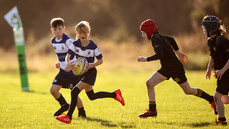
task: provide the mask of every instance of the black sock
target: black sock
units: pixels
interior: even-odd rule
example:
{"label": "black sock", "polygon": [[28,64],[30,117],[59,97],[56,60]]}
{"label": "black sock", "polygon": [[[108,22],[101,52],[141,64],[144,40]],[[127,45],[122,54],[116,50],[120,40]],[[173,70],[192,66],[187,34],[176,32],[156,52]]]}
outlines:
{"label": "black sock", "polygon": [[78,109],[79,113],[84,112],[85,112],[84,107]]}
{"label": "black sock", "polygon": [[224,117],[219,117],[218,120],[222,121],[226,121],[226,118]]}
{"label": "black sock", "polygon": [[62,107],[64,105],[67,104],[66,100],[65,99],[62,95],[62,93],[58,99],[56,99]]}
{"label": "black sock", "polygon": [[156,102],[154,101],[149,101],[149,110],[152,111],[156,111]]}
{"label": "black sock", "polygon": [[92,91],[86,92],[86,93],[89,99],[92,100],[93,100],[101,98],[116,98],[116,94],[113,92],[96,92],[95,94],[93,90],[90,90]]}
{"label": "black sock", "polygon": [[214,100],[213,96],[212,96],[205,92],[200,89],[197,89],[197,95],[195,95],[206,100],[209,102],[214,102]]}
{"label": "black sock", "polygon": [[79,88],[76,87],[75,86],[71,92],[71,103],[67,114],[72,120],[72,115],[74,111],[77,104],[77,98],[80,92]]}

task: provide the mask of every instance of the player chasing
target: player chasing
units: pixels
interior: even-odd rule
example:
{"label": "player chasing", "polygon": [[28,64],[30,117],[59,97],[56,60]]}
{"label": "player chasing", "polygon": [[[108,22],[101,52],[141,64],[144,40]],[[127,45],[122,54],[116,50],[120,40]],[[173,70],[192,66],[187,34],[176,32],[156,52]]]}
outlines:
{"label": "player chasing", "polygon": [[[157,116],[155,93],[154,87],[165,80],[167,80],[171,77],[174,79],[183,90],[186,95],[194,95],[198,97],[200,97],[206,100],[210,103],[212,108],[215,109],[214,101],[213,96],[211,96],[205,92],[200,89],[190,87],[190,86],[185,75],[185,73],[184,68],[182,64],[179,60],[180,59],[185,64],[188,60],[187,56],[180,52],[176,42],[172,37],[161,35],[157,30],[157,29],[156,25],[154,21],[150,19],[148,19],[143,22],[140,27],[141,33],[142,33],[142,37],[146,40],[151,40],[155,53],[153,56],[147,57],[141,57],[143,56],[138,57],[138,61],[141,62],[151,61],[156,60],[160,60],[161,66],[161,68],[156,72],[147,80],[146,84],[148,93],[149,103],[149,109],[145,112],[139,115],[140,118],[155,117]],[[177,55],[179,58],[178,60]]]}
{"label": "player chasing", "polygon": [[[70,46],[73,42],[73,40],[65,34],[64,33],[65,28],[64,24],[64,20],[61,18],[53,18],[50,23],[51,29],[51,31],[54,36],[51,41],[52,44],[55,49],[56,55],[57,53],[57,58],[58,60],[55,67],[59,69],[59,73],[58,73],[53,81],[52,85],[50,89],[50,92],[53,96],[59,103],[61,107],[61,108],[57,110],[54,114],[54,116],[58,116],[62,114],[64,112],[68,110],[69,106],[62,94],[59,92],[61,88],[67,88],[71,89],[79,82],[80,78],[75,75],[70,71],[71,72],[66,72],[65,69],[66,65],[65,58],[67,54],[68,50]],[[80,98],[78,97],[77,96],[78,101],[77,106],[79,111],[78,114],[79,117],[86,117],[86,114],[84,109],[83,104]],[[73,57],[73,55],[71,59],[75,58]]]}
{"label": "player chasing", "polygon": [[[91,30],[89,23],[86,21],[81,21],[81,22],[77,24],[75,28],[76,34],[76,36],[79,38],[75,41],[74,41],[70,48],[66,57],[67,58],[66,60],[67,66],[65,70],[68,71],[72,70],[73,64],[71,64],[70,60],[75,53],[78,57],[83,57],[87,59],[88,63],[88,65],[85,72],[81,77],[80,75],[81,79],[80,82],[75,86],[71,92],[71,102],[70,107],[67,114],[65,115],[56,117],[56,119],[62,122],[69,123],[71,123],[72,115],[78,102],[77,98],[78,98],[79,93],[83,90],[85,90],[87,95],[90,100],[93,100],[101,98],[113,98],[118,101],[119,101],[124,107],[125,103],[120,90],[119,89],[113,92],[98,92],[94,93],[93,87],[96,79],[97,73],[96,66],[100,66],[103,62],[102,55],[97,46],[93,41],[88,39],[88,37],[90,33],[90,28]],[[94,62],[95,58],[95,56],[97,60],[98,61]]]}
{"label": "player chasing", "polygon": [[203,32],[207,35],[208,39],[208,46],[210,53],[210,57],[207,69],[206,78],[206,79],[211,77],[211,70],[214,64],[215,75],[214,75],[217,79],[217,86],[216,91],[214,95],[215,102],[219,117],[218,116],[218,121],[216,118],[215,120],[217,124],[227,125],[225,114],[225,109],[224,104],[229,104],[229,98],[228,94],[229,90],[229,40],[222,34],[226,33],[226,29],[224,27],[219,21],[219,19],[215,16],[205,16],[202,21],[202,24]]}

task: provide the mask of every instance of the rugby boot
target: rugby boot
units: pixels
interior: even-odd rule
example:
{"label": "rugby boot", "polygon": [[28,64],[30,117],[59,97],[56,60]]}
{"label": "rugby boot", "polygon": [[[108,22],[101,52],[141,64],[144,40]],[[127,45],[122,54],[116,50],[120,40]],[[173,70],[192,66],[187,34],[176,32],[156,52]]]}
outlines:
{"label": "rugby boot", "polygon": [[157,115],[157,111],[150,111],[147,109],[145,110],[147,111],[139,115],[140,118],[145,118],[152,117],[156,117]]}
{"label": "rugby boot", "polygon": [[119,89],[118,89],[113,92],[117,95],[116,96],[115,100],[119,101],[124,107],[125,105],[125,104],[124,100],[122,96],[121,90]]}
{"label": "rugby boot", "polygon": [[227,125],[226,119],[225,121],[217,120],[217,118],[215,118],[216,125],[220,124],[223,125]]}
{"label": "rugby boot", "polygon": [[60,109],[57,110],[54,114],[54,116],[58,116],[61,115],[61,114],[69,109],[69,104],[65,104],[63,105],[62,105]]}
{"label": "rugby boot", "polygon": [[69,116],[68,115],[64,115],[62,116],[57,116],[56,119],[62,122],[69,124],[71,123],[71,120]]}

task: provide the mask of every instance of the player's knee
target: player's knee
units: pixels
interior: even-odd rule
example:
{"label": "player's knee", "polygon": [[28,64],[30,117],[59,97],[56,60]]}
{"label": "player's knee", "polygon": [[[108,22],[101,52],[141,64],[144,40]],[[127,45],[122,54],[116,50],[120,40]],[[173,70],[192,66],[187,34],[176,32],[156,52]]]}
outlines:
{"label": "player's knee", "polygon": [[53,88],[51,86],[50,91],[50,92],[53,96],[54,95],[58,92]]}
{"label": "player's knee", "polygon": [[88,96],[88,97],[91,101],[95,100],[95,97],[93,96]]}
{"label": "player's knee", "polygon": [[221,99],[224,105],[225,104],[229,104],[229,97],[227,95],[223,95],[221,98]]}
{"label": "player's knee", "polygon": [[76,95],[77,97],[80,92],[80,90],[76,87],[72,89],[74,90],[71,91],[71,96],[75,96]]}
{"label": "player's knee", "polygon": [[195,95],[190,91],[192,90],[184,90],[184,93],[187,95]]}
{"label": "player's knee", "polygon": [[93,91],[88,91],[90,92],[86,92],[87,95],[90,100],[92,101],[96,99],[95,95]]}
{"label": "player's knee", "polygon": [[146,86],[149,88],[153,88],[154,86],[152,82],[148,80],[146,82]]}

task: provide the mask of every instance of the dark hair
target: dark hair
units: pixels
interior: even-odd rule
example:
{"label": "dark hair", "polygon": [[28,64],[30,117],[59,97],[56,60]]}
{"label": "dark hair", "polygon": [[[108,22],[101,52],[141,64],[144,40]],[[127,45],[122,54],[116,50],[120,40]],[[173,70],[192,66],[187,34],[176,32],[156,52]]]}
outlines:
{"label": "dark hair", "polygon": [[64,20],[62,18],[58,17],[59,18],[53,18],[50,23],[50,27],[53,28],[57,28],[55,27],[62,25],[60,26],[64,26]]}
{"label": "dark hair", "polygon": [[208,15],[204,17],[202,21],[202,25],[205,26],[207,33],[208,37],[210,37],[210,35],[222,34],[226,33],[226,29],[222,22],[223,21],[218,18],[219,17],[214,16]]}

